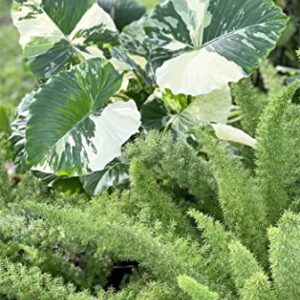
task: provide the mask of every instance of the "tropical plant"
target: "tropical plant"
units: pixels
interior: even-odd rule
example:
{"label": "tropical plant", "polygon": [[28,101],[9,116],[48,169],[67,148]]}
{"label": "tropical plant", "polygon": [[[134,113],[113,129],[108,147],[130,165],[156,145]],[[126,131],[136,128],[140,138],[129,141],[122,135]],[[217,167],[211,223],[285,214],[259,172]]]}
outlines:
{"label": "tropical plant", "polygon": [[[245,133],[226,124],[232,107],[231,93],[229,83],[236,82],[252,73],[274,47],[286,23],[286,18],[278,7],[269,1],[241,1],[169,0],[157,5],[153,12],[145,16],[143,7],[131,1],[105,1],[81,0],[77,3],[69,0],[15,0],[12,9],[13,20],[20,33],[20,40],[28,65],[41,82],[40,88],[25,97],[20,105],[17,118],[13,125],[12,139],[15,150],[15,161],[20,171],[31,170],[51,183],[67,178],[79,178],[85,189],[101,192],[113,185],[126,182],[128,178],[128,162],[120,161],[121,147],[141,129],[170,129],[177,135],[187,136],[193,127],[212,122],[217,123],[214,128],[219,138],[242,143],[254,147],[256,141]],[[133,12],[127,20],[120,18],[126,16],[126,10]]]}

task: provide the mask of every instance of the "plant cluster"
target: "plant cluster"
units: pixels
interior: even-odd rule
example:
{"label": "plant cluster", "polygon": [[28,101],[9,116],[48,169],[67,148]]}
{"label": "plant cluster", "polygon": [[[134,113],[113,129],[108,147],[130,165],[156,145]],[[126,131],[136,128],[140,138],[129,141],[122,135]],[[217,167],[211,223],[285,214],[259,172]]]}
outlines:
{"label": "plant cluster", "polygon": [[[286,25],[286,18],[275,4],[268,0],[167,0],[158,5],[148,14],[143,6],[132,1],[15,0],[12,9],[13,20],[20,33],[20,41],[28,66],[38,78],[40,87],[23,98],[12,128],[13,154],[6,133],[0,139],[0,299],[9,299],[182,300],[300,300],[300,150],[299,146],[300,128],[300,81],[287,83],[268,62],[261,63],[274,47]],[[258,68],[262,84],[258,87],[247,77]],[[13,157],[18,176],[6,162]]]}
{"label": "plant cluster", "polygon": [[[129,174],[130,187],[118,189],[90,199],[81,195],[68,196],[57,192],[47,192],[44,185],[37,182],[34,191],[28,189],[28,181],[32,185],[35,181],[32,177],[23,179],[17,187],[11,187],[3,171],[1,195],[2,208],[0,220],[1,252],[1,277],[0,294],[9,299],[220,299],[299,299],[299,240],[300,214],[299,197],[299,161],[300,149],[296,147],[299,128],[299,82],[295,82],[284,90],[279,96],[268,97],[268,102],[262,111],[258,123],[250,129],[256,132],[257,146],[252,152],[252,164],[241,156],[246,147],[219,141],[209,127],[195,130],[194,134],[201,143],[192,146],[183,138],[174,139],[170,132],[162,133],[153,131],[125,147],[123,157],[130,162]],[[248,110],[250,98],[241,97],[244,83],[234,87],[239,91],[239,101],[245,120],[253,115],[253,109]],[[259,93],[252,87],[252,94]]]}

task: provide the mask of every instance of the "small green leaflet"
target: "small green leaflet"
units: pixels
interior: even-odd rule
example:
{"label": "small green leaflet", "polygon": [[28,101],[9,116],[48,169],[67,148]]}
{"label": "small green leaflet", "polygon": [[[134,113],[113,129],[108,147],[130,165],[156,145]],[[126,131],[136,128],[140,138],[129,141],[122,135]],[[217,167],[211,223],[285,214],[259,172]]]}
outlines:
{"label": "small green leaflet", "polygon": [[280,9],[271,0],[167,0],[157,7],[144,25],[148,36],[148,44],[154,45],[151,55],[151,63],[156,70],[156,81],[161,88],[169,89],[175,94],[182,94],[196,96],[208,93],[216,89],[222,88],[232,82],[236,82],[253,72],[274,47],[286,25],[286,18]]}
{"label": "small green leaflet", "polygon": [[134,101],[115,101],[111,103],[112,98],[119,90],[122,82],[122,78],[109,62],[99,59],[91,59],[67,71],[62,72],[52,78],[35,93],[29,107],[29,115],[26,127],[26,141],[25,145],[27,157],[27,164],[34,170],[59,176],[81,176],[103,170],[106,165],[121,154],[121,147],[130,137],[138,132],[140,125],[140,114]]}
{"label": "small green leaflet", "polygon": [[101,48],[105,42],[109,43],[113,43],[119,34],[110,16],[96,3],[90,0],[82,0],[78,1],[70,0],[15,0],[12,9],[12,15],[14,23],[20,33],[20,43],[24,51],[24,54],[32,71],[39,77],[44,78],[48,78],[62,70],[65,66],[78,63],[84,59],[88,46],[93,46],[97,45]]}

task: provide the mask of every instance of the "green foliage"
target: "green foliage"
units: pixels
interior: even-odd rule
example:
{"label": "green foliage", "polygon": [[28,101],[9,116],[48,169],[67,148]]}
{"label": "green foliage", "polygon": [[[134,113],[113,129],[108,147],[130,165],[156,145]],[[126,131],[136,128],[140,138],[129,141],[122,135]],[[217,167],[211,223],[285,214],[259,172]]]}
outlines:
{"label": "green foliage", "polygon": [[288,125],[294,122],[299,123],[299,118],[293,114],[293,119],[288,122],[287,112],[295,107],[291,103],[293,99],[297,95],[296,93],[300,86],[299,80],[287,87],[279,96],[273,98],[263,113],[257,134],[258,143],[257,152],[257,175],[261,194],[268,208],[268,218],[274,224],[283,212],[288,207],[291,202],[287,189],[293,181],[298,179],[292,177],[291,169],[294,168],[299,156],[295,142],[298,140],[295,138],[296,128],[294,124],[290,129]]}
{"label": "green foliage", "polygon": [[[86,192],[93,195],[108,188],[100,181],[112,182],[110,186],[122,182],[116,174],[119,170],[103,175],[102,171],[120,155],[121,147],[145,125],[141,123],[141,107],[148,116],[159,108],[155,100],[153,106],[146,105],[162,89],[157,101],[163,101],[162,111],[169,110],[167,116],[160,116],[159,121],[166,130],[173,130],[184,137],[195,126],[211,122],[226,122],[231,106],[230,82],[236,82],[252,73],[275,46],[286,23],[286,17],[275,4],[267,0],[256,0],[256,6],[249,0],[233,5],[226,5],[226,9],[214,3],[200,3],[184,0],[181,4],[174,0],[158,3],[154,11],[143,16],[144,8],[134,1],[81,0],[77,3],[67,0],[48,1],[14,0],[12,7],[12,20],[20,34],[20,44],[29,67],[42,84],[22,101],[12,134],[14,147],[17,153],[15,161],[19,170],[38,170],[50,176],[65,178],[79,177]],[[182,68],[184,75],[175,77],[173,68]],[[208,75],[203,76],[194,71],[201,68]],[[220,70],[207,67],[220,63]],[[170,17],[175,20],[170,27],[169,21]],[[86,176],[92,176],[91,183]],[[199,65],[195,69],[193,61]],[[163,117],[169,122],[161,122]],[[189,16],[182,19],[181,14]],[[178,49],[174,45],[182,45]],[[259,24],[264,24],[267,30]]]}
{"label": "green foliage", "polygon": [[85,293],[75,293],[75,288],[71,285],[64,286],[61,280],[52,278],[47,274],[42,274],[38,268],[27,268],[19,264],[13,264],[6,259],[0,258],[0,272],[1,276],[0,283],[0,294],[10,299],[14,299],[16,298],[21,300],[37,298],[38,299],[73,299],[79,300],[96,299]]}
{"label": "green foliage", "polygon": [[193,300],[197,300],[201,299],[206,300],[218,300],[219,298],[218,294],[209,290],[208,288],[202,285],[193,279],[185,275],[182,275],[178,277],[178,283],[181,289],[185,291],[187,294],[191,296]]}
{"label": "green foliage", "polygon": [[210,213],[210,214],[220,216],[220,211],[216,203],[216,184],[211,172],[209,164],[203,157],[199,156],[197,152],[183,139],[179,139],[175,141],[170,133],[161,134],[156,131],[152,131],[145,137],[138,138],[134,144],[129,144],[126,148],[125,154],[128,160],[136,159],[150,169],[155,176],[168,191],[173,193],[182,195],[187,194],[192,196],[190,203],[198,208]]}
{"label": "green foliage", "polygon": [[241,293],[241,300],[275,300],[276,298],[271,287],[271,286],[270,282],[265,274],[261,273],[255,273],[257,274],[253,274],[251,278],[246,282],[243,288],[240,293]]}
{"label": "green foliage", "polygon": [[286,212],[280,220],[278,226],[269,230],[269,236],[271,244],[270,249],[270,260],[272,264],[272,271],[276,292],[280,299],[288,298],[289,299],[296,299],[300,297],[299,284],[300,286],[300,276],[299,272],[300,268],[300,258],[299,254],[300,244],[300,215],[289,212]]}
{"label": "green foliage", "polygon": [[[5,75],[4,90],[0,89],[1,102],[0,111],[0,130],[6,131],[0,137],[0,299],[28,299],[175,300],[272,300],[299,299],[300,242],[300,152],[299,148],[300,130],[299,81],[283,88],[284,77],[279,77],[271,64],[264,62],[259,73],[263,80],[263,92],[248,79],[233,87],[233,100],[239,107],[236,113],[239,118],[230,121],[257,139],[256,149],[249,149],[238,144],[218,141],[210,127],[191,130],[191,125],[203,123],[190,122],[211,107],[205,103],[211,99],[220,106],[219,98],[211,94],[201,98],[161,91],[166,96],[154,98],[154,106],[161,101],[170,108],[173,121],[159,131],[150,131],[142,124],[143,135],[129,139],[117,161],[123,165],[113,169],[115,161],[106,166],[107,173],[87,165],[84,171],[76,169],[76,162],[83,160],[82,148],[74,150],[80,143],[86,147],[87,163],[97,163],[104,157],[90,144],[94,137],[96,122],[89,122],[85,128],[82,123],[92,116],[99,119],[110,106],[123,101],[127,105],[135,101],[139,110],[156,86],[152,79],[157,64],[180,57],[181,53],[172,53],[160,31],[153,30],[157,23],[145,25],[143,19],[134,25],[139,27],[138,38],[130,35],[130,27],[117,36],[120,40],[110,40],[111,32],[104,32],[99,28],[87,28],[78,34],[84,41],[78,39],[71,52],[74,57],[66,65],[61,61],[45,74],[35,59],[47,58],[47,65],[52,62],[51,50],[61,51],[69,46],[51,43],[41,48],[29,44],[27,55],[33,49],[39,54],[28,62],[32,68],[47,76],[61,68],[63,72],[41,85],[41,89],[27,99],[36,101],[19,116],[14,133],[23,156],[33,143],[36,151],[44,150],[37,163],[43,163],[49,158],[57,168],[53,174],[37,173],[66,192],[68,179],[64,175],[70,168],[75,176],[92,176],[81,181],[90,195],[102,194],[92,197],[77,193],[72,195],[51,190],[29,174],[20,176],[13,171],[12,155],[7,135],[10,131],[9,122],[14,109],[7,101],[16,102],[27,89],[27,70],[17,76],[12,70],[16,86],[22,80],[21,92],[11,93],[13,79]],[[43,0],[49,4],[43,7],[67,38],[67,44],[75,42],[68,32],[78,21],[73,14],[67,18],[59,18],[50,1]],[[101,61],[109,70],[87,69],[95,60],[84,62],[92,44],[103,51]],[[162,12],[161,23],[173,17],[181,21],[185,18],[173,16],[167,1],[147,19],[152,20]],[[43,139],[53,138],[54,131],[61,131],[69,136],[56,135],[57,149],[50,155]],[[105,119],[123,132],[128,124],[119,117]],[[277,7],[269,6],[277,16],[276,32],[280,31],[283,18]],[[187,35],[175,29],[167,38],[176,42]],[[1,50],[8,48],[12,55],[19,55],[13,42],[5,42]],[[180,137],[169,130],[171,123],[184,129]],[[260,38],[264,45],[261,53],[271,50],[270,39]],[[145,50],[143,63],[126,53],[140,54],[140,49]],[[247,59],[247,72],[259,63]],[[227,101],[218,111],[214,117],[232,105]],[[38,144],[31,136],[33,129],[42,141]],[[85,11],[88,2],[81,1],[86,7],[79,7],[76,13]],[[145,39],[154,38],[157,43],[145,44]],[[123,54],[127,37],[131,46]],[[63,123],[73,124],[66,130],[59,126]],[[269,5],[269,1],[261,1],[255,10],[264,5]],[[128,64],[122,71],[116,61]],[[12,29],[4,27],[2,33],[10,34]],[[72,184],[80,182],[78,177],[71,177]],[[81,131],[81,135],[72,140],[70,136]],[[47,120],[33,128],[45,115]],[[63,0],[70,8],[75,2]],[[240,3],[243,7],[252,2],[248,0]],[[111,153],[108,142],[103,149]],[[4,59],[10,66],[10,60],[5,53]],[[217,91],[223,99],[228,94]],[[97,145],[104,141],[97,135]],[[187,4],[186,11],[193,13],[191,7]],[[70,64],[79,64],[78,66],[69,70]],[[30,155],[32,160],[36,159],[34,151]],[[47,138],[42,133],[47,128]],[[91,140],[82,141],[87,135]],[[114,57],[115,52],[123,55]]]}
{"label": "green foliage", "polygon": [[209,278],[214,282],[216,286],[215,289],[222,293],[230,293],[230,290],[234,290],[234,285],[231,276],[230,268],[228,267],[230,263],[229,259],[230,255],[229,242],[235,238],[231,233],[226,231],[222,225],[218,222],[207,216],[195,210],[190,210],[189,215],[195,219],[197,226],[200,231],[202,235],[203,243],[203,253],[205,265],[206,273]]}
{"label": "green foliage", "polygon": [[270,61],[266,60],[261,64],[260,71],[261,74],[264,87],[267,91],[269,96],[273,97],[274,96],[278,95],[281,91],[285,80],[285,76],[279,76],[277,71]]}
{"label": "green foliage", "polygon": [[225,224],[240,238],[242,242],[261,258],[264,259],[266,248],[266,243],[265,232],[267,224],[266,213],[266,207],[264,199],[261,195],[258,187],[250,171],[245,168],[239,158],[226,148],[224,144],[219,142],[205,131],[199,134],[200,139],[202,138],[205,146],[204,150],[208,153],[211,160],[212,168],[218,184],[219,200],[223,212]]}
{"label": "green foliage", "polygon": [[135,203],[135,206],[140,206],[140,214],[146,215],[150,222],[160,221],[163,227],[168,227],[174,223],[174,224],[182,234],[189,233],[187,220],[185,216],[178,208],[170,196],[162,191],[149,171],[143,165],[133,161],[130,168],[130,175],[132,187],[131,192],[131,201]]}
{"label": "green foliage", "polygon": [[245,284],[252,276],[252,275],[263,271],[262,270],[251,253],[243,246],[238,242],[233,242],[229,244],[230,252],[230,264],[234,278],[235,284],[240,290]]}
{"label": "green foliage", "polygon": [[[21,54],[21,50],[18,44],[18,35],[16,29],[11,26],[9,12],[10,14],[10,1],[4,0],[0,3],[0,58],[1,71],[0,76],[0,104],[10,105],[12,104],[16,105],[25,94],[34,88],[35,81],[25,66],[24,66]],[[0,125],[2,121],[2,116],[1,118]],[[0,129],[1,131],[1,124]]]}
{"label": "green foliage", "polygon": [[253,136],[255,135],[257,126],[259,122],[259,118],[268,100],[267,96],[254,87],[250,79],[245,79],[233,86],[233,94],[235,102],[240,106],[241,114],[241,124],[244,130]]}

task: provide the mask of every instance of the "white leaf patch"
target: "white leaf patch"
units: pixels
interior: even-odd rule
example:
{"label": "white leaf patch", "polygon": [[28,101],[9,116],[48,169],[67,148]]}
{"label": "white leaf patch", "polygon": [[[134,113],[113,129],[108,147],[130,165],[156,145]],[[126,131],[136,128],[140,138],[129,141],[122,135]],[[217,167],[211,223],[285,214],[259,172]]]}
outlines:
{"label": "white leaf patch", "polygon": [[[53,44],[65,38],[63,34],[57,26],[53,22],[47,14],[43,13],[38,13],[32,14],[32,9],[25,5],[20,8],[13,7],[12,12],[12,17],[14,24],[18,29],[20,33],[20,45],[22,46],[23,50],[30,41],[34,38],[44,38],[49,40],[50,39]],[[30,18],[27,16],[31,14],[33,15]],[[37,0],[32,3],[37,3]],[[44,43],[47,43],[46,39]]]}
{"label": "white leaf patch", "polygon": [[[141,115],[134,101],[131,100],[127,102],[121,101],[117,101],[107,106],[100,115],[91,115],[87,118],[95,125],[94,133],[92,138],[87,138],[82,132],[81,135],[82,148],[81,153],[81,158],[84,163],[81,173],[76,175],[87,175],[93,172],[102,171],[111,161],[120,156],[122,146],[130,137],[139,132],[139,129],[141,125]],[[71,131],[57,142],[54,149],[50,149],[50,152],[54,151],[59,159],[63,156],[67,147],[75,147],[77,146]],[[34,167],[33,170],[51,174],[55,174],[55,170],[50,165],[48,159],[45,162]]]}
{"label": "white leaf patch", "polygon": [[209,122],[220,123],[226,123],[230,112],[232,107],[232,101],[231,92],[229,87],[224,87],[226,88],[216,90],[210,93],[210,94],[198,96],[190,105],[187,109],[191,108],[196,115],[204,122],[211,123]]}
{"label": "white leaf patch", "polygon": [[80,43],[81,39],[76,39],[76,34],[81,31],[84,30],[92,28],[99,25],[99,24],[104,25],[106,29],[116,32],[118,30],[117,29],[110,15],[103,10],[99,5],[95,3],[84,15],[70,35],[69,38],[75,42],[76,43]]}
{"label": "white leaf patch", "polygon": [[204,48],[199,50],[188,52],[165,62],[156,72],[157,83],[161,88],[170,89],[175,94],[182,94],[196,96],[203,94],[207,94],[217,89],[227,86],[229,82],[237,82],[246,75],[242,68],[233,62],[228,60],[222,56],[215,52],[209,52]]}
{"label": "white leaf patch", "polygon": [[99,171],[104,169],[106,165],[121,154],[121,147],[130,137],[138,132],[141,125],[141,116],[134,101],[131,100],[127,102],[118,101],[111,104],[106,107],[100,116],[92,116],[91,119],[95,125],[95,134],[91,141],[91,143],[95,146],[96,150],[90,149],[86,149],[88,158],[92,171]]}
{"label": "white leaf patch", "polygon": [[222,140],[230,142],[233,142],[241,144],[246,145],[255,149],[257,144],[257,141],[249,135],[243,131],[241,130],[228,125],[222,124],[214,124],[212,125],[217,137]]}

